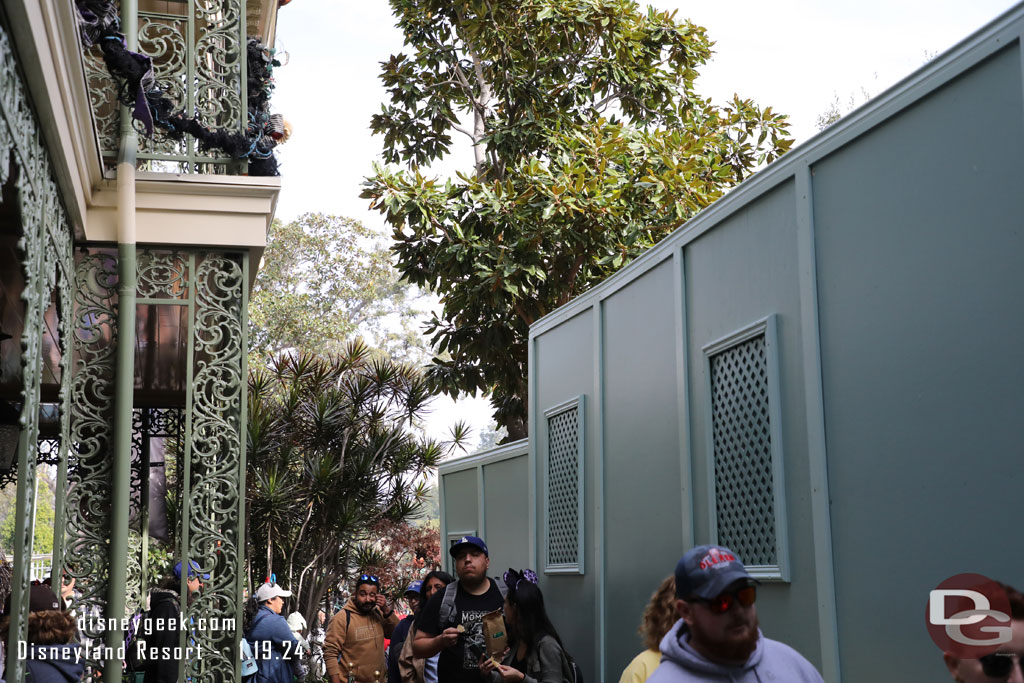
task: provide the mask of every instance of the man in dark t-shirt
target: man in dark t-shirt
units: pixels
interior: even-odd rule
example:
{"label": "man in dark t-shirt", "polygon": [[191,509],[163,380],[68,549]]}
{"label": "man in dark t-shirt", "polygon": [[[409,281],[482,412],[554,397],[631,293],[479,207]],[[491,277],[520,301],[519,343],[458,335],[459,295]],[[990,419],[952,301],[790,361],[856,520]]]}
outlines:
{"label": "man in dark t-shirt", "polygon": [[450,549],[458,578],[454,607],[445,624],[441,623],[441,613],[445,590],[438,591],[421,610],[417,622],[417,635],[412,648],[415,657],[428,658],[440,652],[438,663],[438,683],[479,683],[483,680],[478,666],[484,651],[484,641],[482,618],[487,613],[503,608],[504,600],[498,586],[487,575],[489,558],[487,546],[481,538],[465,535]]}

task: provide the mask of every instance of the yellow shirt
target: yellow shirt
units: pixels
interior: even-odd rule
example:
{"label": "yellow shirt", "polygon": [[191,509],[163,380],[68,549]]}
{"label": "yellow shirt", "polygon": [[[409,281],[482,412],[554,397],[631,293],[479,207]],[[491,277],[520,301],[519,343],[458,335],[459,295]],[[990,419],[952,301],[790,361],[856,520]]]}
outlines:
{"label": "yellow shirt", "polygon": [[619,683],[643,683],[654,671],[660,665],[661,653],[658,651],[649,649],[642,652],[635,657],[625,669],[621,675]]}

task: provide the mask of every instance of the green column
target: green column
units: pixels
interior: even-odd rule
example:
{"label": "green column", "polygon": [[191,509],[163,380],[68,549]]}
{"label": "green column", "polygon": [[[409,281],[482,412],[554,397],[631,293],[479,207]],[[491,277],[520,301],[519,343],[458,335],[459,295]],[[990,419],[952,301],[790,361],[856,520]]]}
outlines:
{"label": "green column", "polygon": [[[118,305],[118,327],[121,336],[117,348],[115,379],[114,456],[111,496],[111,531],[109,547],[109,576],[106,618],[119,620],[125,617],[131,493],[131,475],[136,297],[135,179],[137,152],[137,140],[129,109],[121,107],[121,145],[117,167]],[[137,0],[121,0],[121,18],[127,49],[138,51]],[[115,657],[104,661],[104,680],[117,681],[121,676],[121,660]],[[115,654],[124,642],[124,632],[118,628],[107,631],[106,644]]]}

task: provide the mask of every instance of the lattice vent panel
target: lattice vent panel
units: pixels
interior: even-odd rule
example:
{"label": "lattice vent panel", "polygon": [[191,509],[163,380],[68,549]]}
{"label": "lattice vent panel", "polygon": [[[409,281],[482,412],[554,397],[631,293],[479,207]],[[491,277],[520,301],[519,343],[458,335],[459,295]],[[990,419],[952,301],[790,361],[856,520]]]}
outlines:
{"label": "lattice vent panel", "polygon": [[769,410],[769,396],[765,336],[762,334],[710,356],[712,395],[712,410],[718,542],[738,553],[743,562],[749,565],[773,565],[777,563],[777,552]]}
{"label": "lattice vent panel", "polygon": [[578,405],[548,418],[548,442],[549,446],[548,469],[548,563],[554,565],[570,565],[579,563],[579,472]]}

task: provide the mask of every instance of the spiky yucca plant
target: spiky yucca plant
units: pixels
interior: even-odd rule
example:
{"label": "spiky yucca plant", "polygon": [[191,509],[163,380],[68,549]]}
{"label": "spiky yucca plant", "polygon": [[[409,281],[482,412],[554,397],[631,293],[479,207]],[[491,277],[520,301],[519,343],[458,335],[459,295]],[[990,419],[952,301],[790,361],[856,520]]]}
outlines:
{"label": "spiky yucca plant", "polygon": [[248,400],[247,547],[252,581],[257,584],[272,573],[299,597],[298,607],[310,624],[326,593],[351,577],[355,549],[369,539],[371,527],[381,520],[401,521],[417,514],[423,489],[423,475],[467,437],[464,425],[453,426],[450,440],[441,442],[424,437],[414,426],[424,417],[431,395],[419,370],[374,355],[366,344],[357,339],[347,344],[339,355],[324,357],[307,354],[282,356],[250,375]]}

